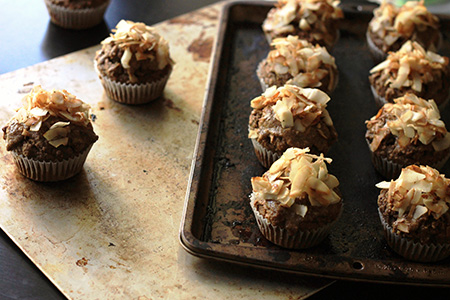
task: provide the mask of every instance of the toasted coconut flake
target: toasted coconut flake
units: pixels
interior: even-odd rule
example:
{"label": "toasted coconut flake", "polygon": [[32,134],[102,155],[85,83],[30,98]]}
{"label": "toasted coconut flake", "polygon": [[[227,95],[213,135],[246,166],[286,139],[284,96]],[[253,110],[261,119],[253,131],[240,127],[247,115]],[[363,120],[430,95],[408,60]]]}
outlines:
{"label": "toasted coconut flake", "polygon": [[389,188],[387,198],[392,204],[393,209],[398,212],[398,218],[393,224],[394,229],[404,232],[408,232],[418,219],[427,214],[431,215],[434,219],[439,219],[442,215],[448,211],[448,206],[450,203],[450,180],[446,178],[436,170],[428,166],[420,166],[412,165],[403,169],[398,179],[392,180],[389,184],[386,182],[381,182],[376,185],[378,188],[385,189]]}
{"label": "toasted coconut flake", "polygon": [[[367,127],[369,131],[372,127],[376,130],[376,134],[370,145],[371,151],[376,151],[384,138],[388,135],[389,132],[398,137],[397,139],[398,143],[401,147],[405,147],[409,145],[412,140],[418,140],[425,145],[432,144],[436,151],[442,151],[450,147],[450,137],[447,131],[444,123],[440,118],[440,113],[433,99],[428,101],[408,92],[405,96],[395,99],[393,103],[387,103],[379,110],[378,114],[367,121]],[[378,125],[378,119],[384,114],[388,114],[395,117],[395,119],[388,121],[382,126]]]}
{"label": "toasted coconut flake", "polygon": [[[289,148],[271,167],[262,177],[253,177],[251,181],[253,189],[253,195],[258,199],[267,199],[280,201],[280,205],[290,207],[295,203],[295,199],[307,195],[312,206],[327,206],[331,204],[338,203],[342,199],[332,190],[340,184],[334,175],[329,174],[326,167],[326,163],[331,163],[331,159],[320,156],[309,154],[309,149]],[[294,208],[299,215],[304,216],[308,211],[299,205]]]}

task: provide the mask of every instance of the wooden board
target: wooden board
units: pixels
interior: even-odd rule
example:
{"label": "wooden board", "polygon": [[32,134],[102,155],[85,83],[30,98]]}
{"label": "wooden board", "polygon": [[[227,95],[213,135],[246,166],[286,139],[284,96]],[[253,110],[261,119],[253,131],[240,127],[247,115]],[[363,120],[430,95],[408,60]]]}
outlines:
{"label": "wooden board", "polygon": [[217,4],[156,25],[158,31],[170,42],[172,58],[177,61],[163,97],[147,105],[132,107],[119,104],[107,98],[93,68],[93,59],[97,46],[80,51],[33,66],[0,76],[0,124],[5,124],[21,104],[21,99],[35,83],[47,89],[66,89],[91,105],[96,118],[93,128],[100,138],[91,150],[81,175],[60,183],[36,183],[25,178],[18,173],[3,143],[0,148],[0,226],[23,251],[69,299],[212,299],[271,299],[304,298],[329,284],[330,280],[320,280],[262,271],[258,273],[249,268],[198,259],[187,254],[179,245],[178,234],[187,183],[202,107],[209,67],[210,56],[216,34],[219,13],[223,4]]}

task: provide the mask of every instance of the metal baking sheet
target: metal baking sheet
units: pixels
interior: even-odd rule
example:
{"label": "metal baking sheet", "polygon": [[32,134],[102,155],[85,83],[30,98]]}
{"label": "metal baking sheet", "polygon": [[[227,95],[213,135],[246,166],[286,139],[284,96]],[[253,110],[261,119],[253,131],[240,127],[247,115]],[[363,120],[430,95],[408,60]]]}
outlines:
{"label": "metal baking sheet", "polygon": [[[377,213],[376,199],[379,192],[375,185],[384,179],[373,169],[365,139],[365,121],[375,114],[377,110],[369,88],[368,73],[374,63],[370,57],[364,37],[367,25],[372,16],[373,6],[361,6],[348,4],[343,7],[345,18],[341,25],[341,39],[331,52],[336,60],[340,75],[340,81],[328,106],[340,138],[327,155],[333,159],[330,170],[340,180],[344,203],[344,212],[335,229],[324,242],[314,248],[303,250],[289,250],[270,244],[260,233],[249,205],[249,195],[251,191],[250,177],[260,175],[265,171],[255,157],[251,142],[247,137],[248,117],[251,111],[250,100],[261,93],[255,70],[257,65],[267,54],[269,47],[261,29],[261,24],[273,3],[261,1],[241,1],[228,4],[223,8],[213,64],[210,71],[209,86],[205,101],[180,232],[181,243],[188,252],[198,256],[303,274],[340,279],[427,285],[450,286],[450,259],[432,264],[417,263],[405,260],[390,250],[385,241]],[[441,16],[442,30],[445,37],[444,47],[440,53],[447,56],[450,52],[449,35],[449,19]],[[448,109],[442,113],[445,123],[450,124],[450,114]],[[450,175],[450,169],[447,165],[443,172]]]}

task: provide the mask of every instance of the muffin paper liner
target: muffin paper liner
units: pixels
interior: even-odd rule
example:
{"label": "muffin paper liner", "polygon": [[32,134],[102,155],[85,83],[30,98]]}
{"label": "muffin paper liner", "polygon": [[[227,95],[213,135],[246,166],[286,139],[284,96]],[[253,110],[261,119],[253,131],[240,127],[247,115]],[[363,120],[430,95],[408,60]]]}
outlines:
{"label": "muffin paper liner", "polygon": [[103,17],[108,6],[110,1],[108,1],[98,7],[82,9],[71,9],[54,4],[49,0],[44,0],[52,22],[57,25],[64,28],[71,29],[86,29],[94,26],[100,23],[103,19]]}
{"label": "muffin paper liner", "polygon": [[373,60],[377,63],[381,62],[385,60],[387,56],[387,54],[385,53],[377,47],[370,36],[369,31],[370,30],[367,30],[366,35],[366,39],[368,44],[369,50],[372,56]]}
{"label": "muffin paper liner", "polygon": [[264,61],[261,61],[258,65],[256,72],[257,77],[259,80],[263,94],[269,87],[265,82],[264,79],[260,77],[260,74],[259,76],[262,66],[262,62]]}
{"label": "muffin paper liner", "polygon": [[[400,175],[402,168],[403,168],[409,165],[405,164],[401,164],[394,162],[371,151],[370,150],[371,154],[372,162],[376,170],[382,175],[388,179],[395,179]],[[445,158],[433,164],[429,165],[429,166],[439,170],[442,169],[445,164],[448,160],[450,156],[450,151]],[[369,142],[367,139],[366,141],[370,148]]]}
{"label": "muffin paper liner", "polygon": [[16,151],[12,151],[14,161],[20,173],[30,179],[43,182],[60,181],[72,177],[81,171],[92,145],[90,145],[87,149],[78,155],[72,158],[61,161],[52,162],[50,161],[40,161],[26,157]]}
{"label": "muffin paper liner", "polygon": [[162,95],[168,80],[173,68],[163,77],[156,81],[143,84],[127,84],[114,81],[111,80],[105,76],[102,75],[98,69],[95,61],[94,60],[95,69],[98,74],[102,84],[108,97],[116,101],[124,104],[135,105],[143,104],[148,103],[156,99]]}
{"label": "muffin paper liner", "polygon": [[413,261],[424,262],[435,262],[447,258],[450,254],[450,243],[444,244],[424,244],[417,242],[415,242],[407,238],[401,236],[393,232],[392,228],[384,219],[382,214],[378,208],[379,215],[384,231],[385,237],[389,246],[398,254],[405,258]]}
{"label": "muffin paper liner", "polygon": [[252,138],[251,140],[254,147],[255,153],[257,157],[260,162],[265,168],[269,169],[272,164],[278,159],[281,157],[280,155],[264,148],[255,138]]}
{"label": "muffin paper liner", "polygon": [[266,239],[275,244],[282,247],[292,249],[306,249],[317,245],[323,241],[328,235],[332,227],[340,219],[340,214],[334,221],[314,230],[303,231],[299,230],[293,235],[286,230],[271,224],[261,215],[253,205],[251,205],[253,211],[259,228]]}

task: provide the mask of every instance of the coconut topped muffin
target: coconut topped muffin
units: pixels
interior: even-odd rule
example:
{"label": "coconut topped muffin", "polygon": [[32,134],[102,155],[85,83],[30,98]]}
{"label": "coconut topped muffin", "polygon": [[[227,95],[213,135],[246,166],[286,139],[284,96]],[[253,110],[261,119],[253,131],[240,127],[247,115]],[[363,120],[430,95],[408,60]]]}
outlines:
{"label": "coconut topped muffin", "polygon": [[29,158],[46,161],[67,159],[76,155],[85,150],[99,138],[94,134],[89,117],[90,106],[65,90],[58,90],[46,91],[40,85],[33,87],[32,91],[24,98],[25,104],[17,112],[3,129],[8,151],[16,151]]}
{"label": "coconut topped muffin", "polygon": [[[403,97],[395,99],[393,103],[387,103],[379,110],[378,114],[370,119],[367,123],[368,132],[366,136],[370,142],[370,149],[374,152],[378,150],[385,140],[389,140],[394,135],[399,147],[393,148],[404,148],[412,144],[417,145],[421,144],[426,145],[431,145],[433,150],[437,152],[447,150],[450,146],[450,135],[446,129],[444,122],[440,118],[440,113],[433,99],[428,101],[420,98],[413,94],[408,93]],[[417,163],[415,161],[410,163]]]}
{"label": "coconut topped muffin", "polygon": [[450,180],[446,178],[436,170],[428,166],[420,166],[412,165],[403,169],[398,179],[387,182],[380,182],[376,186],[382,190],[378,202],[381,214],[385,220],[392,228],[395,233],[406,236],[422,243],[450,243],[450,215],[449,211],[450,199]]}
{"label": "coconut topped muffin", "polygon": [[379,8],[374,10],[374,16],[368,25],[367,38],[372,50],[378,52],[379,57],[385,56],[390,51],[396,51],[408,40],[416,41],[422,45],[428,50],[434,51],[438,51],[441,41],[441,35],[439,31],[439,19],[428,11],[423,1],[409,1],[399,8],[393,4],[383,0]]}
{"label": "coconut topped muffin", "polygon": [[[330,116],[326,109],[327,103],[330,99],[328,95],[318,89],[302,88],[291,85],[287,85],[277,88],[273,86],[266,90],[261,96],[254,98],[251,102],[252,112],[249,119],[249,132],[248,137],[261,146],[266,151],[275,156],[272,161],[261,162],[267,167],[282,155],[285,150],[291,147],[295,147],[302,148],[309,147],[312,153],[318,154],[327,152],[332,144],[337,140],[337,134]],[[257,151],[258,147],[255,147],[255,152],[261,161]]]}
{"label": "coconut topped muffin", "polygon": [[258,66],[257,74],[261,81],[262,86],[266,88],[275,85],[278,87],[288,83],[302,87],[311,87],[318,88],[327,93],[332,92],[337,85],[338,77],[338,73],[334,57],[329,54],[325,47],[317,45],[314,46],[306,40],[302,40],[295,36],[290,35],[287,37],[274,39],[272,43],[273,50],[270,51],[267,56]]}
{"label": "coconut topped muffin", "polygon": [[290,148],[260,177],[251,178],[252,191],[250,204],[254,212],[263,235],[276,244],[289,248],[304,248],[313,246],[325,238],[334,222],[339,218],[342,208],[342,200],[338,189],[339,181],[335,176],[328,173],[326,163],[331,163],[331,158],[309,154],[309,149]]}
{"label": "coconut topped muffin", "polygon": [[285,37],[289,35],[296,35],[303,39],[305,39],[314,44],[316,43],[329,48],[335,44],[338,38],[339,34],[338,28],[336,22],[338,19],[343,18],[342,10],[338,7],[339,1],[329,0],[278,0],[278,3],[269,12],[262,26],[268,40],[271,41],[277,37]]}
{"label": "coconut topped muffin", "polygon": [[123,83],[143,83],[150,82],[170,72],[174,63],[170,56],[168,43],[156,31],[153,27],[148,26],[143,23],[135,23],[131,21],[121,20],[113,31],[114,33],[101,42],[103,48],[97,52],[96,57],[97,67],[101,74],[106,76],[111,80]]}
{"label": "coconut topped muffin", "polygon": [[426,51],[421,45],[416,42],[407,41],[399,51],[390,53],[386,60],[371,69],[369,78],[375,97],[382,97],[381,102],[393,102],[394,99],[403,95],[408,92],[414,93],[420,97],[427,99],[434,99],[438,105],[442,105],[448,100],[450,90],[449,75],[450,71],[449,66],[449,59],[430,51]]}

